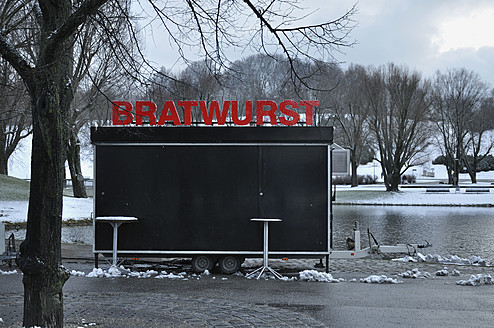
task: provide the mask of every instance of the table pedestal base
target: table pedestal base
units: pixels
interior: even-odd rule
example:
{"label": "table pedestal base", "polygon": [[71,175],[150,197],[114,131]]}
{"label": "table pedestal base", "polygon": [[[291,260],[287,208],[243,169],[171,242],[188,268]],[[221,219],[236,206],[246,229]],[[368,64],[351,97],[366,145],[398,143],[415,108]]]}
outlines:
{"label": "table pedestal base", "polygon": [[246,275],[247,279],[248,278],[259,272],[257,279],[259,279],[264,272],[271,272],[275,278],[281,279],[284,277],[268,266],[268,252],[269,254],[268,248],[269,226],[269,222],[281,222],[281,219],[256,218],[250,220],[253,221],[263,222],[263,266]]}
{"label": "table pedestal base", "polygon": [[260,279],[263,273],[268,271],[272,273],[275,278],[282,279],[283,277],[282,275],[277,272],[273,269],[268,266],[263,266],[261,267],[260,267],[246,275],[247,279],[248,278],[254,275],[258,272],[260,272],[259,273],[256,279]]}

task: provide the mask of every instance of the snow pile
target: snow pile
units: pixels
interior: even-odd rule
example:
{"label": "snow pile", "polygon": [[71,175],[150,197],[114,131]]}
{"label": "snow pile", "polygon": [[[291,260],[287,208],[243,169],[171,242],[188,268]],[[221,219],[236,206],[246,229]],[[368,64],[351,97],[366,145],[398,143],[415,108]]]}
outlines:
{"label": "snow pile", "polygon": [[9,271],[4,271],[0,269],[0,275],[6,275],[17,274],[17,270]]}
{"label": "snow pile", "polygon": [[186,274],[185,272],[181,272],[177,274],[169,273],[168,273],[165,271],[161,271],[160,274],[155,277],[155,278],[160,279],[166,278],[173,279],[186,279]]}
{"label": "snow pile", "polygon": [[77,276],[84,277],[87,275],[84,272],[80,271],[73,270],[69,272],[71,273],[70,274],[74,276]]}
{"label": "snow pile", "polygon": [[402,262],[410,262],[414,263],[418,262],[418,259],[419,258],[407,255],[401,258],[397,258],[391,260],[393,261]]}
{"label": "snow pile", "polygon": [[144,272],[132,271],[127,274],[130,276],[140,278],[148,278],[154,275],[157,275],[158,273],[157,271],[153,270],[148,270]]}
{"label": "snow pile", "polygon": [[342,278],[338,279],[333,278],[331,274],[317,271],[318,270],[305,270],[300,272],[299,273],[299,277],[300,281],[316,281],[320,282],[337,283],[345,281],[346,280]]}
{"label": "snow pile", "polygon": [[396,280],[398,279],[388,278],[387,276],[383,275],[372,275],[365,278],[361,278],[360,281],[362,283],[368,283],[387,284],[395,284],[404,283],[401,281]]}
{"label": "snow pile", "polygon": [[445,257],[437,254],[430,254],[424,255],[418,252],[417,255],[413,257],[408,255],[402,258],[392,259],[393,261],[408,262],[426,262],[433,263],[450,264],[463,265],[486,266],[490,266],[490,263],[484,259],[478,256],[473,256],[469,259],[464,258],[454,255],[449,255]]}
{"label": "snow pile", "polygon": [[287,278],[289,277],[283,276],[280,278],[279,279],[279,280],[284,281],[297,281],[297,278],[295,277]]}
{"label": "snow pile", "polygon": [[[84,327],[96,326],[97,324],[93,322],[88,323],[87,324],[85,319],[82,319],[81,322],[82,325],[84,325]],[[83,327],[79,327],[77,328],[81,328]]]}
{"label": "snow pile", "polygon": [[[160,279],[166,278],[173,279],[188,279],[186,272],[181,272],[177,274],[171,273],[164,271],[159,272],[154,270],[146,270],[145,272],[133,271],[126,269],[122,266],[118,267],[110,267],[107,271],[100,268],[94,268],[91,272],[86,275],[84,272],[72,270],[71,275],[91,278],[95,278],[104,277],[104,278],[121,277],[130,278],[128,277],[145,278],[150,278],[152,277]],[[211,273],[207,272],[200,275],[193,275],[199,278],[201,275],[208,275]]]}
{"label": "snow pile", "polygon": [[435,272],[435,275],[438,276],[448,276],[449,274],[449,272],[447,268],[445,267],[441,270],[439,270]]}
{"label": "snow pile", "polygon": [[[441,270],[439,270],[435,272],[435,275],[438,276],[448,276],[450,273],[447,267],[445,267]],[[460,271],[453,269],[453,271],[451,273],[452,276],[458,276],[460,275]]]}
{"label": "snow pile", "polygon": [[111,266],[108,270],[104,270],[100,268],[93,268],[92,272],[91,272],[85,276],[91,278],[100,277],[118,277],[122,276],[122,274],[120,270],[116,267]]}
{"label": "snow pile", "polygon": [[485,275],[479,274],[477,275],[471,275],[470,279],[468,280],[461,280],[456,282],[457,285],[470,286],[479,286],[483,284],[486,285],[490,285],[494,284],[494,281],[490,274]]}
{"label": "snow pile", "polygon": [[431,275],[427,272],[423,272],[425,273],[420,272],[418,268],[415,268],[411,270],[408,270],[405,272],[397,275],[403,278],[412,278],[414,279],[421,278],[423,279],[431,277],[429,276]]}
{"label": "snow pile", "polygon": [[448,264],[467,265],[484,266],[489,266],[489,264],[486,260],[481,258],[477,256],[473,256],[469,259],[464,258],[454,255],[448,255],[446,258],[436,254],[434,255],[429,254],[425,256],[419,253],[417,255],[422,257],[422,261],[425,262],[437,263]]}

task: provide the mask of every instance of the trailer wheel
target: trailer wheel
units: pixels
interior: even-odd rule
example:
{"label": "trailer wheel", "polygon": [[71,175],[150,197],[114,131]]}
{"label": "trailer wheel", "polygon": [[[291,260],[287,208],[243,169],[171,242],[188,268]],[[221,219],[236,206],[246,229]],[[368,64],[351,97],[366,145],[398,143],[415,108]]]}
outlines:
{"label": "trailer wheel", "polygon": [[219,259],[219,265],[222,272],[226,274],[232,274],[238,271],[240,268],[242,262],[240,257],[236,256],[226,255],[228,256],[224,256]]}
{"label": "trailer wheel", "polygon": [[205,271],[206,270],[211,271],[214,267],[215,263],[214,259],[210,256],[204,255],[199,255],[193,257],[191,262],[193,271],[197,273],[201,273]]}

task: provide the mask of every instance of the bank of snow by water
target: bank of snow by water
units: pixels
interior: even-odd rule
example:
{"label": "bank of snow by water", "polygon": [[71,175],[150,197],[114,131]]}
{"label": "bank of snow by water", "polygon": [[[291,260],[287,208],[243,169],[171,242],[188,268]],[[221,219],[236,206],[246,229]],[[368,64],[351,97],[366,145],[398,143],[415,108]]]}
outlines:
{"label": "bank of snow by water", "polygon": [[[62,216],[63,220],[84,220],[90,218],[93,211],[93,198],[83,198],[63,197],[63,212]],[[8,222],[12,223],[25,222],[27,221],[28,201],[0,201],[0,222]]]}
{"label": "bank of snow by water", "polygon": [[[375,205],[382,206],[386,205],[403,206],[471,206],[494,207],[494,198],[493,191],[481,193],[467,193],[465,188],[461,188],[459,192],[455,192],[452,187],[449,192],[434,193],[426,192],[427,188],[403,188],[397,192],[385,192],[385,187],[382,185],[368,185],[351,188],[348,186],[338,186],[336,196],[336,203],[350,205]],[[345,194],[345,197],[339,197],[338,191]],[[480,185],[470,185],[473,187]],[[361,197],[364,193],[366,197]]]}

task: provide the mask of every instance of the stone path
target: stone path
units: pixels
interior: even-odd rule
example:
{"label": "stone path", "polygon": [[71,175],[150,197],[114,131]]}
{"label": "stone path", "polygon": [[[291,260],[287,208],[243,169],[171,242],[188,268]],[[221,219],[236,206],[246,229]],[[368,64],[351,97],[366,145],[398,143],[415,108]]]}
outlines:
{"label": "stone path", "polygon": [[[175,295],[160,295],[144,293],[106,293],[87,292],[79,294],[72,293],[64,298],[64,307],[65,327],[150,327],[252,327],[326,327],[325,325],[303,314],[282,309],[261,305],[241,304],[223,300],[200,298],[192,298]],[[0,323],[0,327],[21,327],[23,323],[18,320],[22,315],[22,295],[0,295],[0,308],[5,324]]]}

